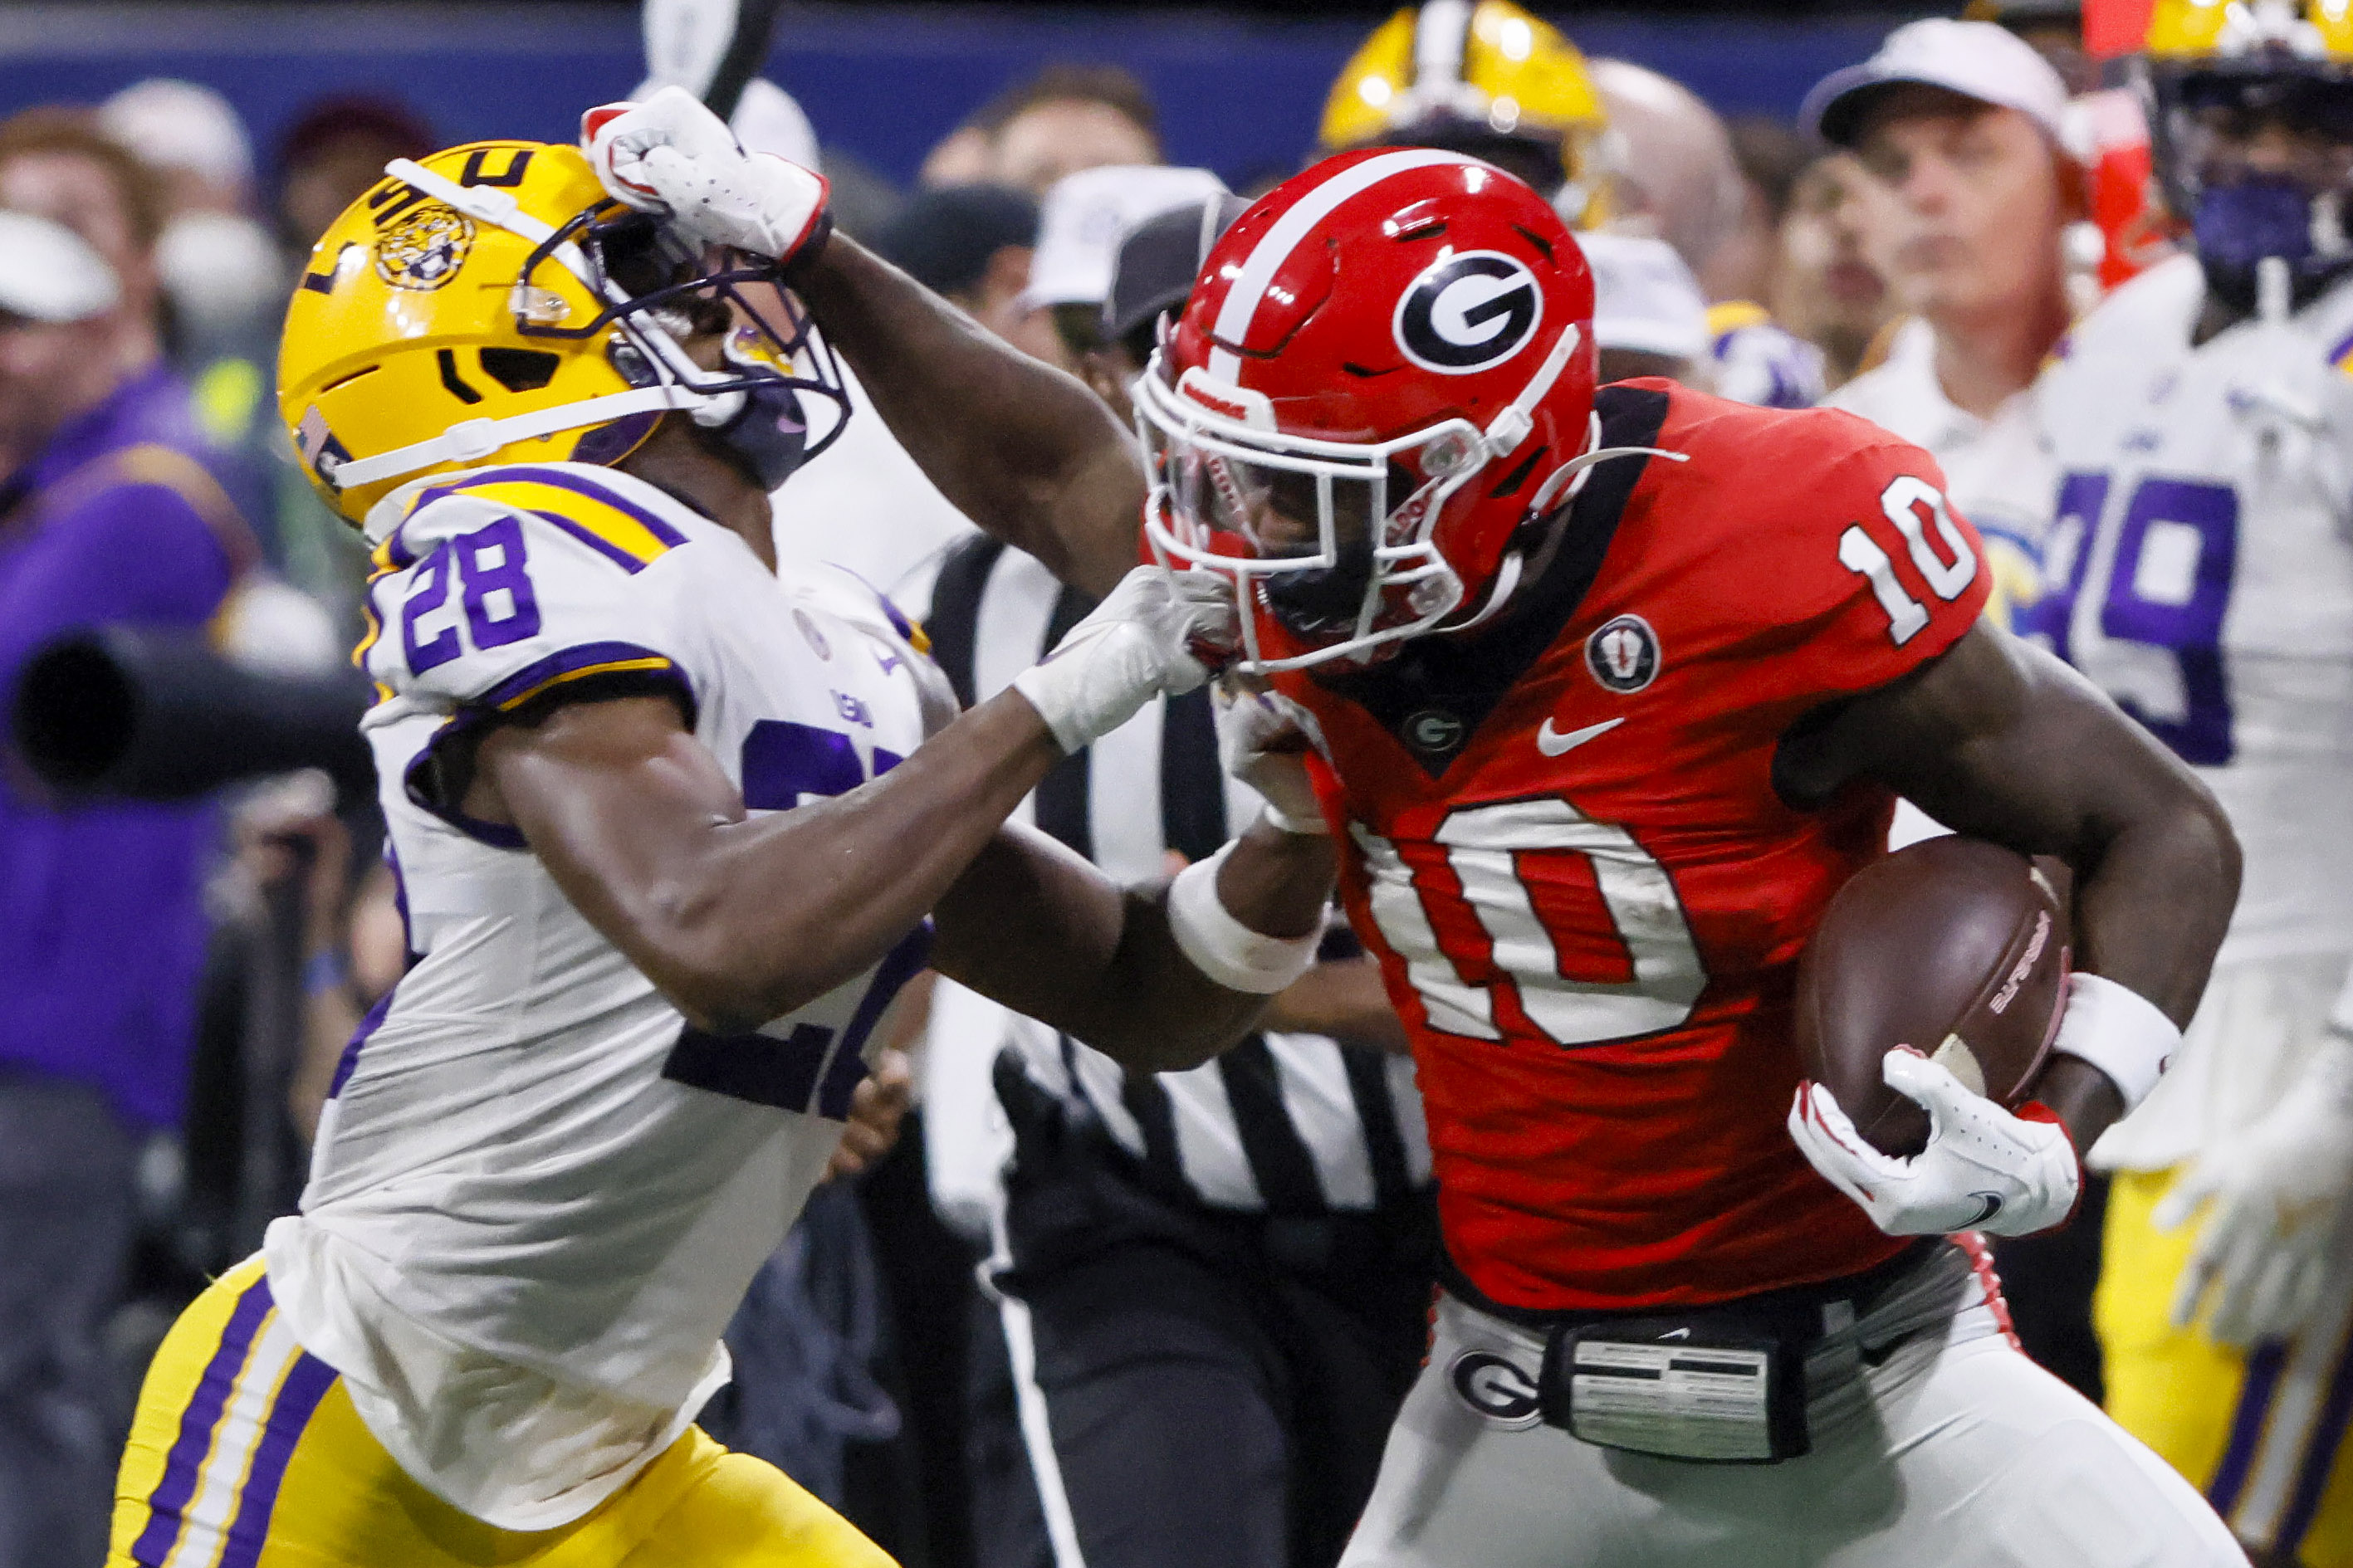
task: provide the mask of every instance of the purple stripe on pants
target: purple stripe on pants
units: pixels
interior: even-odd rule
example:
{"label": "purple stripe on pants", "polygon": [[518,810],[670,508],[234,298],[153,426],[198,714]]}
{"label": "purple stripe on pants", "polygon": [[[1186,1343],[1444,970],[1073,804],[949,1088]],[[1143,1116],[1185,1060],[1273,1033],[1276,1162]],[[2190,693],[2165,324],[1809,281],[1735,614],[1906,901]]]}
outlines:
{"label": "purple stripe on pants", "polygon": [[2206,1495],[2217,1512],[2227,1517],[2235,1507],[2250,1474],[2263,1429],[2264,1421],[2284,1365],[2285,1352],[2283,1343],[2271,1342],[2259,1346],[2249,1359],[2225,1451]]}
{"label": "purple stripe on pants", "polygon": [[294,1448],[317,1407],[338,1376],[333,1368],[304,1352],[286,1376],[269,1414],[234,1515],[218,1568],[255,1568],[266,1542],[274,1505]]}
{"label": "purple stripe on pants", "polygon": [[274,1305],[266,1277],[258,1279],[242,1293],[182,1419],[178,1433],[167,1457],[164,1476],[147,1500],[150,1520],[132,1547],[131,1556],[142,1564],[160,1564],[176,1542],[183,1525],[183,1512],[194,1497],[203,1462],[211,1446],[212,1438],[261,1323]]}

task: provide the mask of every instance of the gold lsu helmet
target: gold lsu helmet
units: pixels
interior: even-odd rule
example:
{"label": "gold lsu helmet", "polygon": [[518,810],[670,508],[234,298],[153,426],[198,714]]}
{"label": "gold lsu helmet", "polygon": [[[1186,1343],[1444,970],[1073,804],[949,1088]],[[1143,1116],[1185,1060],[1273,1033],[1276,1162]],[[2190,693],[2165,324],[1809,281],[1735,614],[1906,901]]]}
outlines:
{"label": "gold lsu helmet", "polygon": [[[307,474],[334,509],[356,523],[389,491],[424,476],[497,463],[572,461],[611,465],[628,455],[673,409],[721,432],[747,422],[761,427],[759,475],[797,465],[832,438],[809,442],[795,395],[811,391],[846,405],[836,367],[765,260],[698,250],[655,219],[613,202],[576,148],[501,140],[389,163],[386,177],[344,211],[315,246],[288,310],[280,358],[280,408]],[[691,358],[679,338],[703,330],[724,331],[720,366],[708,370]]]}
{"label": "gold lsu helmet", "polygon": [[2151,61],[2252,59],[2267,54],[2353,65],[2353,0],[2156,0],[2151,12],[2145,52]]}
{"label": "gold lsu helmet", "polygon": [[[2269,267],[2284,272],[2288,304],[2300,306],[2353,271],[2353,0],[2156,0],[2136,74],[2150,129],[2153,163],[2167,205],[2187,226],[2211,294],[2247,310],[2257,307],[2259,276]],[[2248,129],[2269,121],[2286,128],[2302,150],[2284,169],[2259,169],[2246,160]]]}
{"label": "gold lsu helmet", "polygon": [[1608,117],[1579,51],[1563,34],[1510,0],[1430,0],[1398,12],[1373,32],[1343,68],[1327,99],[1318,140],[1324,153],[1373,144],[1442,146],[1489,158],[1550,196],[1564,192],[1556,205],[1581,227],[1599,222],[1602,185],[1599,150]]}

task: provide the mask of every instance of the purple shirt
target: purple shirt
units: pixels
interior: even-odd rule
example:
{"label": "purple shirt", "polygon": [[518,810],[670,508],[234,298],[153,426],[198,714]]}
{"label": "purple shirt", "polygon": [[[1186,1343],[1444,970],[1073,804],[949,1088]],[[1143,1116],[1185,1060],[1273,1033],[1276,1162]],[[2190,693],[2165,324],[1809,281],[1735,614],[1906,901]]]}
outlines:
{"label": "purple shirt", "polygon": [[[217,829],[211,804],[61,806],[44,799],[13,757],[0,767],[0,1068],[50,1073],[100,1088],[130,1121],[150,1127],[176,1127],[184,1110],[206,930],[200,893]],[[24,662],[48,641],[71,629],[115,622],[199,628],[212,617],[250,555],[249,537],[202,462],[206,454],[182,383],[161,367],[129,381],[102,404],[68,422],[33,460],[0,484],[0,703],[11,704]]]}

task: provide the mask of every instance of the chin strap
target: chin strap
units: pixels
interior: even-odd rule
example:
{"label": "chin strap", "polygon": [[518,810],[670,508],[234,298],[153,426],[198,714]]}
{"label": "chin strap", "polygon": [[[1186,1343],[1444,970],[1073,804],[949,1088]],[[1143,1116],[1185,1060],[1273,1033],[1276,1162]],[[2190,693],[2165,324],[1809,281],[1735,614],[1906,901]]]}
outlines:
{"label": "chin strap", "polygon": [[1529,501],[1526,516],[1530,521],[1542,517],[1556,505],[1573,500],[1583,488],[1593,468],[1607,460],[1631,456],[1657,456],[1679,462],[1689,462],[1690,455],[1651,447],[1636,446],[1600,447],[1601,424],[1598,412],[1589,415],[1587,450],[1553,470]]}
{"label": "chin strap", "polygon": [[513,442],[611,421],[633,414],[662,409],[692,408],[710,399],[668,382],[497,419],[480,418],[453,423],[439,435],[421,442],[344,462],[327,475],[340,489],[353,489],[415,472],[447,461],[470,462],[483,458]]}
{"label": "chin strap", "polygon": [[[1571,501],[1581,490],[1594,468],[1606,460],[1632,456],[1657,456],[1679,462],[1689,462],[1690,455],[1651,447],[1600,447],[1601,423],[1598,413],[1588,415],[1588,449],[1550,474],[1531,500],[1526,516],[1533,522],[1556,506]],[[1451,634],[1477,626],[1498,614],[1520,585],[1525,568],[1524,552],[1514,550],[1503,558],[1493,584],[1482,606],[1468,618],[1437,628]]]}

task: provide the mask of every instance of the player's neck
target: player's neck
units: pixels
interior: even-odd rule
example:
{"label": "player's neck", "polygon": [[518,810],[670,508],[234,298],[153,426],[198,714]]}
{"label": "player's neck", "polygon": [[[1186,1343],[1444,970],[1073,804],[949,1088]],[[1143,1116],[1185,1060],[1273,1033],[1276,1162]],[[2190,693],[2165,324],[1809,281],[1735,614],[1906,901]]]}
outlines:
{"label": "player's neck", "polygon": [[664,418],[646,442],[615,467],[658,488],[738,535],[772,573],[776,569],[772,504],[767,494],[732,463],[708,450],[686,416],[674,414]]}
{"label": "player's neck", "polygon": [[1941,390],[1950,403],[1978,418],[1991,418],[2007,400],[2031,384],[2069,322],[2064,297],[2055,283],[2047,295],[2023,309],[2014,304],[1980,312],[1932,314],[1930,320],[1935,337],[1933,366]]}

